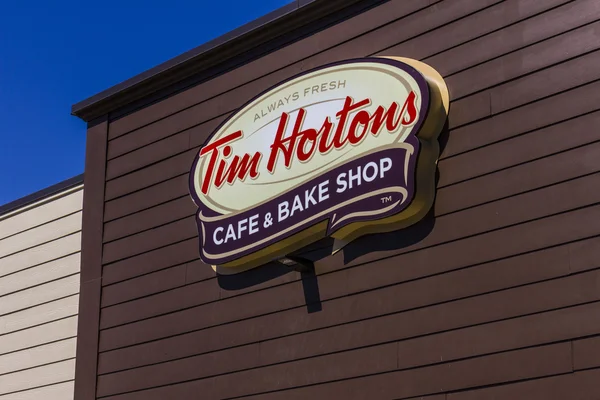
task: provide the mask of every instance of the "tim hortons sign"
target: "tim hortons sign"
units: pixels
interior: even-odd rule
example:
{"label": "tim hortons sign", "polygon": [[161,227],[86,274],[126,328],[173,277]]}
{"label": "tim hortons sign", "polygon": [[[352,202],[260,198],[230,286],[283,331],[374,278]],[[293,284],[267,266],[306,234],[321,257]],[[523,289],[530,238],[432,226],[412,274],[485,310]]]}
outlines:
{"label": "tim hortons sign", "polygon": [[278,84],[248,102],[219,126],[196,156],[190,175],[190,192],[198,207],[197,220],[200,236],[200,254],[203,261],[211,265],[220,273],[236,273],[280,258],[326,236],[334,237],[337,249],[362,235],[405,228],[423,218],[432,206],[435,190],[434,176],[439,153],[438,136],[446,120],[449,101],[447,88],[441,76],[431,67],[421,62],[402,58],[374,57],[344,61],[310,70]]}

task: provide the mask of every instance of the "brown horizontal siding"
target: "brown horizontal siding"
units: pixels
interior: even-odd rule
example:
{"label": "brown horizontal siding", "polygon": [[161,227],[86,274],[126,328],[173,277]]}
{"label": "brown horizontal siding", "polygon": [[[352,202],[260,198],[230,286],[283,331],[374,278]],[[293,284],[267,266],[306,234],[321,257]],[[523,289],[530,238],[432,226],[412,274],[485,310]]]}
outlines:
{"label": "brown horizontal siding", "polygon": [[[393,342],[366,348],[358,356],[378,363],[361,367],[372,373],[400,369],[408,369],[533,346],[568,340],[599,331],[600,321],[588,325],[589,315],[600,312],[600,302],[579,306],[454,330],[397,342]],[[213,353],[102,376],[99,379],[99,391],[111,394],[144,389],[212,376],[305,357],[302,363],[288,363],[275,365],[257,373],[266,374],[271,381],[288,380],[302,364],[311,364],[315,373],[309,383],[324,380],[324,375],[316,370],[319,364],[334,365],[351,362],[351,360],[332,360],[340,354],[347,356],[348,352],[317,358],[307,358],[305,353],[273,358],[274,348],[268,346],[269,342],[260,343],[260,353],[257,344],[226,350],[221,354]],[[580,340],[574,343],[575,369],[579,369],[577,361]],[[586,357],[593,362],[582,364],[587,368],[598,366],[598,358]],[[206,368],[217,360],[221,361],[217,365],[223,369],[218,370]],[[296,343],[314,343],[295,336]],[[236,362],[222,363],[226,360],[241,360],[241,364]],[[351,372],[341,378],[346,378],[357,373]],[[334,337],[322,334],[326,340]],[[328,347],[319,341],[321,349]],[[259,374],[254,379],[264,379]],[[308,355],[315,356],[313,350]],[[587,340],[580,343],[591,343]],[[341,368],[335,372],[340,373]]]}
{"label": "brown horizontal siding", "polygon": [[[107,353],[101,355],[101,371],[103,360],[110,360],[122,354],[128,354],[122,359],[136,366],[136,359],[151,363],[183,356],[177,343],[186,343],[188,354],[196,354],[273,338],[350,322],[383,314],[421,307],[537,281],[562,276],[568,273],[568,258],[563,255],[568,246],[559,249],[501,261],[465,272],[457,272],[438,278],[431,278],[421,281],[405,282],[422,276],[419,270],[394,281],[407,283],[348,297],[338,297],[344,293],[343,286],[350,287],[350,292],[368,289],[363,282],[351,276],[345,279],[331,274],[320,280],[321,297],[325,302],[321,313],[307,315],[301,302],[293,303],[294,298],[300,290],[292,285],[274,290],[270,297],[279,299],[276,304],[264,304],[265,293],[261,293],[233,298],[201,307],[108,330],[102,331],[100,348],[104,351],[145,341],[158,339],[189,330],[206,328],[187,335]],[[372,320],[357,325],[370,330],[377,335],[395,335],[396,332],[384,329],[387,317],[382,319],[381,324],[375,324]],[[225,322],[237,313],[239,319],[251,317],[263,310],[264,316],[205,329],[219,320]],[[389,259],[378,263],[373,263],[373,267],[391,267],[398,264]],[[509,293],[494,296],[497,305],[513,296]],[[296,307],[273,315],[273,311],[285,309],[279,306],[279,302]],[[516,290],[523,296],[537,292],[531,288]],[[435,290],[441,283],[453,283],[444,291]],[[456,285],[461,277],[468,278],[469,285]],[[462,302],[476,307],[480,300],[467,300]],[[534,300],[524,302],[523,307],[535,307]],[[424,308],[420,313],[425,315],[434,312],[431,308]],[[481,309],[486,318],[492,316],[488,310]],[[343,334],[347,327],[337,328],[338,334]],[[356,340],[362,340],[357,331],[356,336],[350,335]],[[506,269],[491,273],[495,267]],[[332,338],[335,342],[339,337],[332,334]],[[410,321],[411,315],[401,317]],[[520,267],[523,276],[516,274]],[[288,348],[292,351],[298,343]],[[160,354],[152,350],[160,348]],[[498,312],[510,311],[500,308]],[[560,281],[550,284],[555,287]],[[448,310],[448,306],[437,307]],[[558,294],[556,300],[560,302]]]}
{"label": "brown horizontal siding", "polygon": [[189,191],[187,192],[182,191],[181,188],[189,186],[188,176],[179,175],[160,184],[152,186],[147,188],[105,203],[105,221],[113,220],[126,215],[150,208],[154,206],[171,200],[180,197],[189,195]]}
{"label": "brown horizontal siding", "polygon": [[184,196],[175,200],[167,202],[160,206],[154,207],[150,209],[106,223],[104,227],[104,241],[108,242],[162,225],[171,222],[175,219],[181,219],[195,214],[197,209],[195,205],[191,200],[190,196]]}
{"label": "brown horizontal siding", "polygon": [[[316,335],[325,336],[320,330],[330,327],[339,331],[348,328],[348,323],[357,322],[356,326],[366,328],[373,321],[360,323],[362,319],[372,317],[374,312],[384,315],[381,325],[392,317],[385,317],[386,314],[421,308],[450,301],[562,276],[568,275],[568,246],[561,246],[519,257],[490,263],[479,266],[414,281],[335,300],[340,291],[333,280],[324,281],[321,289],[324,300],[334,298],[332,302],[326,303],[324,313],[307,318],[301,309],[294,309],[279,315],[263,317],[264,323],[257,319],[240,324],[244,325],[253,324],[266,328],[275,317],[286,322],[298,318],[297,332],[287,332],[287,335],[300,332],[300,324],[304,325]],[[261,347],[267,352],[262,355],[265,364],[275,363],[300,357],[307,357],[316,354],[309,352],[312,341],[302,340],[296,336],[288,336],[262,343]],[[136,360],[142,354],[145,363],[163,359],[158,356],[144,351],[144,347],[153,347],[160,344],[156,343],[136,348],[128,348],[120,353],[128,354],[126,365],[112,364],[120,352],[110,352],[101,355],[100,369],[102,373],[136,366]],[[238,310],[240,304],[261,304],[260,297],[253,295],[225,301],[203,308],[204,314],[219,314],[224,310]],[[292,298],[299,288],[289,285],[283,290],[278,290],[280,297]],[[373,334],[377,334],[377,330],[371,330],[371,335],[357,336],[353,339],[362,341],[363,345],[372,344]],[[394,335],[394,332],[386,330],[378,334]],[[269,311],[278,310],[278,305],[271,305]],[[252,316],[253,310],[246,310],[247,315]],[[241,331],[238,341],[243,340],[243,331]],[[219,303],[229,303],[232,307],[227,307]],[[301,307],[302,302],[297,302],[295,308]],[[284,324],[280,329],[287,329]],[[209,332],[199,334],[206,336]],[[312,335],[306,334],[307,339]]]}
{"label": "brown horizontal siding", "polygon": [[[470,151],[458,157],[447,158],[439,162],[439,168],[445,170],[439,177],[438,188],[444,187],[477,177],[555,154],[594,142],[600,139],[600,133],[588,127],[600,125],[600,112],[597,111],[515,137]],[[476,162],[477,168],[472,167]],[[571,134],[565,135],[565,131]]]}
{"label": "brown horizontal siding", "polygon": [[[595,0],[486,0],[398,1],[392,0],[247,64],[110,123],[106,175],[102,291],[99,340],[97,397],[116,400],[189,399],[332,399],[585,399],[600,395],[591,383],[600,376],[598,369],[600,293],[600,140],[600,67],[600,5]],[[225,286],[209,265],[200,262],[194,206],[188,194],[188,173],[193,157],[216,126],[241,104],[284,78],[324,63],[369,55],[397,55],[425,60],[445,75],[452,96],[449,125],[440,159],[438,188],[433,213],[417,226],[401,232],[361,238],[338,253],[315,262],[321,311],[308,313],[304,290],[307,283],[298,272],[281,273],[276,278],[240,289]]]}

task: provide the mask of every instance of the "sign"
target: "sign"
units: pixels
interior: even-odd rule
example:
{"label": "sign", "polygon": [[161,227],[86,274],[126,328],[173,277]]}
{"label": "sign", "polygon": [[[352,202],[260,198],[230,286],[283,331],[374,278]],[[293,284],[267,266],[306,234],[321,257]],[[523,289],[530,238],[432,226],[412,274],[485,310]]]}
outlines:
{"label": "sign", "polygon": [[435,190],[434,178],[439,149],[437,138],[446,120],[449,100],[447,88],[441,76],[426,64],[410,59],[373,57],[335,63],[304,72],[269,89],[248,102],[219,126],[196,156],[190,175],[190,193],[198,207],[197,220],[200,236],[201,259],[222,273],[236,273],[282,257],[326,236],[334,237],[337,249],[364,234],[402,229],[420,220],[432,206]]}

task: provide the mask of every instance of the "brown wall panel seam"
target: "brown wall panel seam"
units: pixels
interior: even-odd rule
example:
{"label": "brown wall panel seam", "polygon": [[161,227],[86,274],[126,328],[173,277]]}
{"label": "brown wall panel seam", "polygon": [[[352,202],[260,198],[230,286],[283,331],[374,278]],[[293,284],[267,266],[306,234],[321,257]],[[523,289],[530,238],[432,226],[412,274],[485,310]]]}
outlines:
{"label": "brown wall panel seam", "polygon": [[[149,207],[145,208],[114,218],[105,220],[104,223],[105,224],[133,215],[146,211],[147,211],[159,206],[186,198],[190,198],[190,202],[192,200],[189,194],[183,194],[181,196],[158,203]],[[164,182],[166,181],[161,182],[156,184],[139,190],[138,191],[144,190]],[[173,178],[169,178],[167,181],[172,179],[177,178],[183,175],[188,175],[187,173],[180,175]],[[121,198],[128,195],[129,194],[121,196]]]}

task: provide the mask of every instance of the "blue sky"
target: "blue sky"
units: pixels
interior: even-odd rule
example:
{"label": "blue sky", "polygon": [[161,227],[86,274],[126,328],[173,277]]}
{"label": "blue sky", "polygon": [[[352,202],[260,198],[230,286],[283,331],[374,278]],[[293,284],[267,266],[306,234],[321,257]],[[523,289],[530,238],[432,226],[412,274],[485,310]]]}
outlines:
{"label": "blue sky", "polygon": [[127,0],[82,1],[66,0],[33,0],[29,1],[5,0],[0,3],[0,203],[1,205],[84,172],[85,123],[69,114],[71,105],[99,92],[286,4],[290,0],[222,0],[218,1],[196,0],[183,1]]}

